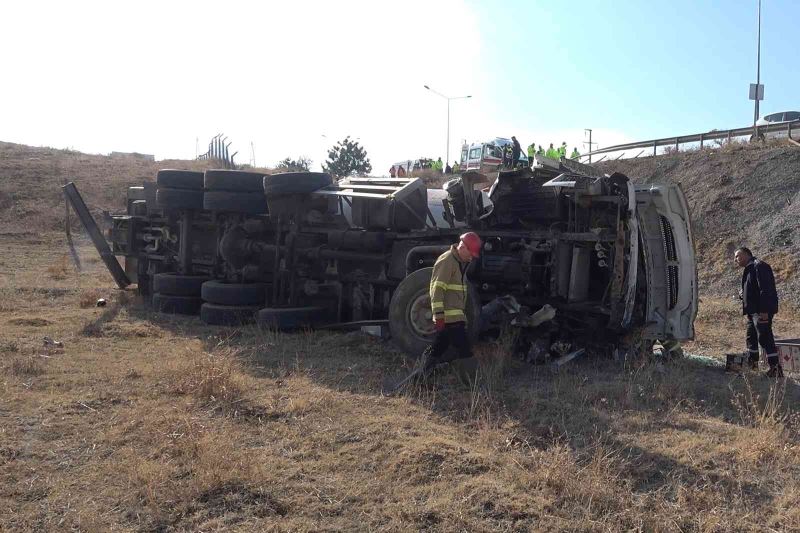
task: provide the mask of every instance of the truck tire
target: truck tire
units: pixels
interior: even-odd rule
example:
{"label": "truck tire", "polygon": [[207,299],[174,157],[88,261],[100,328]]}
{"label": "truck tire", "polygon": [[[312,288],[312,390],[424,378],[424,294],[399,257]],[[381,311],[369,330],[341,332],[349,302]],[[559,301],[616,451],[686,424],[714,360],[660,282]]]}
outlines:
{"label": "truck tire", "polygon": [[326,309],[322,307],[298,307],[296,308],[265,308],[260,310],[257,315],[257,323],[262,326],[278,330],[291,330],[314,326],[325,322],[326,318]]}
{"label": "truck tire", "polygon": [[171,188],[195,190],[203,190],[204,174],[201,172],[182,170],[175,170],[167,169],[158,171],[156,181],[159,188]]}
{"label": "truck tire", "polygon": [[158,188],[156,192],[156,202],[157,206],[168,210],[183,209],[203,209],[203,203],[204,195],[202,190],[195,190],[172,188]]}
{"label": "truck tire", "polygon": [[264,176],[263,179],[263,190],[265,195],[270,196],[276,196],[290,194],[305,194],[313,192],[329,185],[332,183],[332,177],[328,173],[305,172],[290,172]]}
{"label": "truck tire", "polygon": [[217,280],[211,280],[202,284],[201,291],[202,299],[206,302],[219,305],[234,306],[247,306],[254,305],[262,307],[266,299],[266,295],[267,285],[263,283],[229,283]]}
{"label": "truck tire", "polygon": [[[415,271],[406,277],[395,290],[390,302],[389,315],[389,326],[392,338],[395,344],[411,357],[419,357],[435,336],[435,332],[430,305],[429,287],[433,268],[427,267]],[[477,338],[479,329],[480,311],[480,300],[477,291],[473,286],[469,284],[466,307],[467,329],[470,339],[474,342]]]}
{"label": "truck tire", "polygon": [[152,296],[152,301],[153,309],[157,312],[173,314],[196,315],[199,311],[203,301],[197,297],[183,296],[163,295],[156,292]]}
{"label": "truck tire", "polygon": [[205,189],[211,191],[252,192],[263,193],[263,183],[264,173],[232,170],[208,170],[205,172],[204,183]]}
{"label": "truck tire", "polygon": [[243,192],[213,191],[207,191],[203,197],[202,206],[205,210],[241,213],[253,215],[267,214],[267,204],[263,193]]}
{"label": "truck tire", "polygon": [[153,291],[163,295],[201,297],[201,285],[210,279],[206,276],[198,275],[182,275],[175,273],[158,273],[153,278]]}
{"label": "truck tire", "polygon": [[200,317],[203,322],[210,325],[235,326],[251,323],[255,321],[255,316],[259,309],[260,305],[240,306],[221,305],[208,303],[203,303],[200,309]]}

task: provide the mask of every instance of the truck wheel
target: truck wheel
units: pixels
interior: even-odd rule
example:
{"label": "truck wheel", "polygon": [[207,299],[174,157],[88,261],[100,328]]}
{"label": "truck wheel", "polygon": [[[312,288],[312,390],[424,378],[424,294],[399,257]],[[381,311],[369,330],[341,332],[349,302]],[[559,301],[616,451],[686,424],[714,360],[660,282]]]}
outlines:
{"label": "truck wheel", "polygon": [[259,309],[260,305],[240,306],[222,305],[207,303],[203,303],[200,309],[200,317],[203,322],[210,325],[235,326],[251,323],[255,320],[255,316]]}
{"label": "truck wheel", "polygon": [[257,317],[257,323],[265,327],[280,330],[291,330],[319,324],[324,322],[326,318],[326,309],[322,307],[299,307],[297,308],[266,308],[259,311]]}
{"label": "truck wheel", "polygon": [[201,285],[210,279],[206,276],[198,275],[182,275],[175,273],[158,273],[153,278],[153,291],[163,295],[201,297]]}
{"label": "truck wheel", "polygon": [[205,210],[214,211],[221,211],[241,213],[253,215],[267,214],[267,204],[263,193],[243,192],[213,191],[207,191],[204,195],[202,204]]}
{"label": "truck wheel", "polygon": [[264,194],[268,196],[292,194],[305,194],[313,192],[329,185],[332,183],[332,178],[328,173],[305,172],[291,172],[285,173],[263,176],[263,188]]}
{"label": "truck wheel", "polygon": [[217,280],[211,280],[202,284],[201,291],[202,299],[206,302],[219,305],[234,306],[243,306],[256,305],[262,308],[266,298],[266,293],[267,285],[263,283],[229,283]]}
{"label": "truck wheel", "polygon": [[158,188],[156,192],[156,202],[157,206],[166,209],[203,209],[203,199],[204,195],[202,190],[195,190],[172,188]]}
{"label": "truck wheel", "polygon": [[195,190],[203,190],[204,174],[201,172],[182,170],[172,170],[168,169],[158,171],[156,181],[159,188],[173,188]]}
{"label": "truck wheel", "polygon": [[[392,338],[397,345],[411,357],[418,357],[432,341],[435,335],[430,304],[429,287],[433,268],[427,267],[415,271],[405,278],[395,290],[390,303],[389,314],[389,325]],[[472,341],[476,340],[479,330],[480,308],[480,301],[477,291],[473,286],[469,284],[466,308],[468,333]]]}
{"label": "truck wheel", "polygon": [[152,298],[153,309],[157,312],[175,314],[196,315],[199,311],[202,304],[202,300],[196,297],[182,296],[164,295],[157,293],[153,293]]}
{"label": "truck wheel", "polygon": [[264,173],[232,170],[206,170],[204,180],[205,189],[211,191],[252,192],[263,193],[263,183]]}

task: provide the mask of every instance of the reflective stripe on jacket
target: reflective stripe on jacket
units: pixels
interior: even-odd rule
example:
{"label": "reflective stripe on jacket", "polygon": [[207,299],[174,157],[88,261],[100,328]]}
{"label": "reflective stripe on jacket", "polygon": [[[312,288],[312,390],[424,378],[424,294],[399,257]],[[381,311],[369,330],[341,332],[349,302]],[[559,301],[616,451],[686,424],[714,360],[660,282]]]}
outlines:
{"label": "reflective stripe on jacket", "polygon": [[450,250],[439,256],[434,266],[429,289],[433,316],[434,320],[443,317],[446,323],[466,322],[465,310],[467,291],[465,275],[467,265],[458,260],[455,245],[452,245]]}

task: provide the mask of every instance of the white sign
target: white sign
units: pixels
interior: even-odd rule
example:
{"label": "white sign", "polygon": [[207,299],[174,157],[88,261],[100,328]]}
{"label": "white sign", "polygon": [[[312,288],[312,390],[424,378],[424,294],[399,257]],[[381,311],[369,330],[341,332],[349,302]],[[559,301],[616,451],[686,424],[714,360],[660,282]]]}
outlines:
{"label": "white sign", "polygon": [[[756,100],[756,84],[750,84],[749,95],[749,100]],[[764,84],[758,84],[758,95],[757,99],[761,102],[764,98]]]}

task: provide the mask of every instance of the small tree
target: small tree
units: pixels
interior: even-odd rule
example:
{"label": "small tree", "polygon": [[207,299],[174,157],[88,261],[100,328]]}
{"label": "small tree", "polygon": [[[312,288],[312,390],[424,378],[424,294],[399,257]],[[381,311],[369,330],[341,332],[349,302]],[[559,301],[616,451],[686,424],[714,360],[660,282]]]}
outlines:
{"label": "small tree", "polygon": [[276,168],[290,172],[309,172],[312,161],[309,158],[301,156],[294,160],[288,157],[278,163]]}
{"label": "small tree", "polygon": [[373,169],[367,155],[366,150],[360,146],[358,142],[353,140],[348,136],[342,141],[340,141],[329,150],[328,155],[328,159],[323,166],[324,171],[338,178],[349,176],[355,174],[368,174]]}

